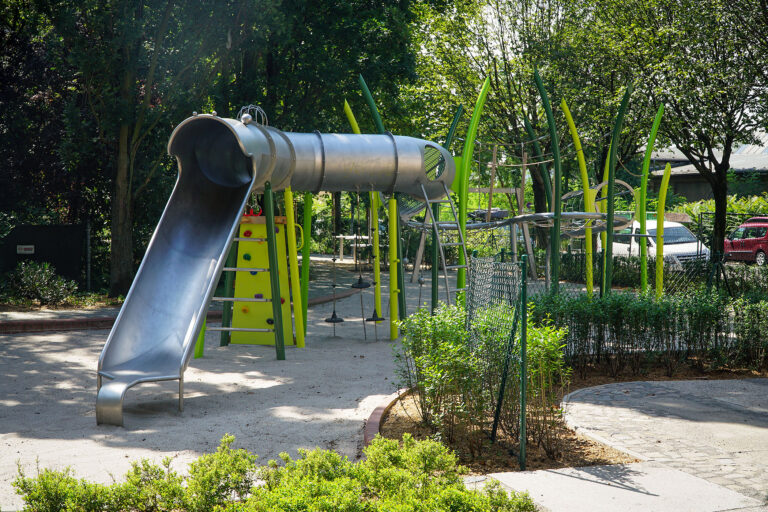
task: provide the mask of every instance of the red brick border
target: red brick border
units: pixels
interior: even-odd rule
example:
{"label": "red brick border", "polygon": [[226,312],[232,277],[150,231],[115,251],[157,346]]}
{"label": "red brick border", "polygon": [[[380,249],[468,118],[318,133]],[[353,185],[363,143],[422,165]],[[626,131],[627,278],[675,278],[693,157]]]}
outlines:
{"label": "red brick border", "polygon": [[395,404],[401,397],[407,395],[412,391],[407,388],[403,388],[386,397],[382,403],[382,404],[376,407],[366,422],[364,430],[364,445],[368,446],[380,431],[381,421],[383,417]]}

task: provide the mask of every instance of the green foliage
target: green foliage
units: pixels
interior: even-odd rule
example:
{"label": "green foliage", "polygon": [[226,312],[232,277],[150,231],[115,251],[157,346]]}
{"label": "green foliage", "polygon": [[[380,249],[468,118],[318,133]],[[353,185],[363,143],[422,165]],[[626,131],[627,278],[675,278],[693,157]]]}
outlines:
{"label": "green foliage", "polygon": [[549,316],[556,325],[569,327],[564,350],[567,362],[583,376],[590,367],[602,367],[615,378],[628,373],[639,375],[650,365],[662,365],[669,376],[673,375],[686,360],[699,368],[735,365],[759,368],[766,366],[766,346],[763,335],[766,324],[765,315],[767,301],[732,300],[723,294],[702,289],[656,299],[652,295],[644,296],[628,292],[615,292],[605,296],[588,299],[585,295],[574,297],[546,294],[531,296],[535,321],[544,322]]}
{"label": "green foliage", "polygon": [[[434,441],[416,441],[406,434],[401,442],[378,437],[364,451],[366,458],[356,464],[334,452],[320,449],[300,450],[298,460],[281,453],[284,465],[271,460],[269,465],[258,469],[253,466],[256,456],[244,450],[231,450],[233,436],[225,435],[216,453],[203,456],[190,466],[190,476],[185,478],[170,470],[170,459],[163,460],[162,467],[145,460],[133,464],[123,483],[102,485],[76,479],[68,468],[62,471],[42,470],[32,479],[20,471],[13,485],[24,498],[25,511],[44,512],[104,512],[133,511],[158,512],[212,510],[235,512],[262,512],[308,510],[366,512],[382,511],[533,512],[536,508],[526,493],[508,494],[497,484],[488,486],[482,492],[466,490],[461,479],[467,469],[458,465],[456,457],[444,446]],[[252,487],[254,469],[261,483]]]}
{"label": "green foliage", "polygon": [[[734,195],[727,196],[727,213],[746,215],[768,215],[768,193],[764,192],[760,195],[746,196],[741,197]],[[688,214],[695,222],[698,218],[700,213],[710,213],[715,211],[715,201],[712,199],[686,203],[675,206],[672,211],[674,211]]]}
{"label": "green foliage", "polygon": [[740,299],[734,303],[734,312],[735,318],[734,332],[736,339],[733,349],[735,361],[755,369],[768,369],[768,339],[765,334],[768,330],[768,300],[754,302],[744,299]]}
{"label": "green foliage", "polygon": [[190,464],[185,500],[188,510],[202,512],[211,510],[218,505],[224,505],[227,501],[241,500],[247,495],[253,483],[252,477],[255,467],[256,456],[242,449],[233,450],[231,446],[235,439],[232,435],[227,434],[222,439],[216,453],[204,455]]}
{"label": "green foliage", "polygon": [[6,285],[7,293],[15,298],[37,301],[42,305],[57,305],[62,303],[76,291],[78,285],[73,281],[69,281],[56,274],[54,267],[47,262],[23,261],[8,275]]}
{"label": "green foliage", "polygon": [[170,512],[180,509],[184,502],[185,490],[183,486],[184,479],[170,468],[171,458],[166,457],[160,466],[145,459],[132,463],[132,467],[126,475],[124,483],[113,486],[111,490],[120,497],[120,508],[150,512]]}
{"label": "green foliage", "polygon": [[[469,449],[472,456],[477,457],[491,425],[502,380],[506,379],[504,403],[500,419],[500,428],[514,440],[519,439],[520,391],[520,340],[517,332],[509,355],[511,363],[504,376],[504,369],[514,313],[510,306],[502,304],[481,308],[473,314],[468,332],[465,310],[461,307],[441,305],[432,316],[424,308],[401,322],[402,344],[394,349],[399,385],[414,389],[418,394],[418,405],[423,421],[434,430],[437,437],[449,444],[460,443]],[[527,342],[529,371],[527,376],[529,437],[555,459],[559,453],[559,440],[554,433],[559,418],[558,397],[568,385],[570,371],[565,365],[562,350],[567,331],[547,322],[536,325],[529,321]]]}

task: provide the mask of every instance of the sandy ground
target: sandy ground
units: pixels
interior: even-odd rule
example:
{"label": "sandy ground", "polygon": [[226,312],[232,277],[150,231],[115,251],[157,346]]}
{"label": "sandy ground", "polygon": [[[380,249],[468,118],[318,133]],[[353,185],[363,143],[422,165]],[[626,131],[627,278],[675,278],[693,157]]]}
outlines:
{"label": "sandy ground", "polygon": [[[145,457],[157,461],[171,455],[175,470],[184,471],[187,463],[203,453],[214,451],[225,432],[236,436],[236,445],[259,455],[262,464],[284,451],[295,456],[297,448],[331,448],[351,458],[359,457],[362,447],[364,422],[381,400],[396,389],[391,343],[386,322],[378,326],[379,342],[374,341],[372,325],[368,324],[368,341],[363,340],[359,294],[339,301],[338,311],[347,321],[336,325],[336,338],[331,325],[322,321],[332,313],[332,303],[315,306],[309,312],[307,348],[288,348],[286,361],[276,361],[274,347],[254,346],[218,347],[218,333],[208,333],[204,358],[192,360],[185,375],[185,411],[177,412],[177,381],[140,385],[127,392],[124,410],[125,428],[95,425],[96,363],[109,331],[81,331],[0,336],[0,510],[18,510],[23,504],[10,485],[17,474],[17,462],[29,474],[35,474],[36,468],[72,468],[76,476],[107,483],[123,477],[131,462]],[[364,291],[366,315],[371,313],[373,297],[370,289]],[[411,309],[416,307],[419,287],[414,284],[409,291]],[[388,317],[388,297],[383,296],[383,309]]]}

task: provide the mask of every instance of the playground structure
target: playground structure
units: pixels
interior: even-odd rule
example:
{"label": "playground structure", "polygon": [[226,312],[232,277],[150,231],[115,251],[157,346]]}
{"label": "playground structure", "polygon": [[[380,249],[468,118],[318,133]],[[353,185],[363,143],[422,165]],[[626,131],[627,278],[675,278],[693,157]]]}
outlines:
{"label": "playground structure", "polygon": [[[290,302],[294,305],[295,345],[304,346],[309,265],[309,242],[303,242],[301,270],[299,274],[292,191],[304,192],[304,234],[311,233],[312,194],[322,191],[368,192],[374,274],[374,311],[365,321],[382,322],[378,213],[385,200],[388,211],[390,282],[389,319],[391,340],[398,338],[397,320],[406,316],[401,225],[405,223],[422,231],[417,261],[420,265],[428,232],[432,238],[432,309],[438,304],[439,268],[443,270],[446,303],[466,289],[468,263],[467,230],[491,230],[508,225],[513,249],[510,256],[516,261],[517,228],[523,233],[528,261],[535,279],[536,270],[529,227],[547,227],[550,234],[547,268],[547,290],[558,294],[561,239],[580,237],[590,240],[599,232],[604,246],[600,292],[611,291],[611,242],[614,232],[633,220],[615,217],[614,199],[617,184],[634,193],[630,186],[615,179],[615,146],[612,142],[602,182],[590,187],[583,154],[574,123],[564,99],[561,106],[574,142],[583,190],[561,196],[560,156],[554,118],[539,72],[534,73],[549,128],[552,159],[546,161],[529,120],[524,119],[534,159],[527,163],[523,152],[520,186],[514,190],[518,215],[505,219],[490,219],[494,182],[492,174],[486,218],[468,223],[469,178],[481,114],[489,92],[490,80],[484,82],[470,120],[462,155],[455,157],[448,151],[463,110],[459,106],[443,146],[425,140],[393,135],[385,130],[372,96],[361,76],[360,83],[379,135],[362,135],[348,103],[344,108],[354,134],[288,133],[268,126],[263,111],[245,109],[234,119],[195,114],[176,127],[169,140],[168,150],[178,161],[179,177],[98,363],[97,423],[122,425],[122,402],[128,389],[142,382],[179,380],[179,410],[183,408],[183,375],[197,343],[201,355],[205,313],[211,300],[225,301],[223,326],[207,328],[222,331],[222,342],[275,344],[277,359],[285,359],[284,341],[293,337]],[[545,184],[547,212],[524,212],[525,170]],[[263,193],[265,214],[249,229],[240,219],[251,193]],[[227,276],[227,297],[212,296],[221,272],[244,274],[235,286]],[[273,191],[285,191],[285,218],[275,218]],[[587,295],[592,296],[592,243],[584,243],[587,256]],[[631,90],[627,89],[614,126],[613,140],[617,139]],[[562,204],[580,195],[579,207],[565,211]],[[456,245],[458,262],[448,262],[446,252]],[[641,196],[647,183],[649,149],[646,155]],[[657,260],[657,294],[663,270],[661,258]],[[649,143],[651,149],[662,112],[660,108]],[[456,287],[450,285],[448,271],[456,271]],[[663,219],[664,200],[661,193],[658,218]],[[233,242],[240,243],[237,253],[229,251]],[[553,177],[546,168],[546,163],[553,163]],[[423,210],[423,220],[416,221],[414,216]],[[357,287],[367,287],[361,276]],[[286,255],[291,270],[285,272]]]}
{"label": "playground structure", "polygon": [[[270,268],[277,268],[274,229],[273,190],[330,191],[357,190],[403,193],[435,200],[443,196],[455,173],[452,156],[440,146],[420,139],[390,135],[355,135],[308,133],[288,133],[254,122],[250,114],[238,119],[226,119],[211,115],[195,115],[179,124],[170,137],[168,151],[178,161],[179,177],[99,359],[98,368],[97,423],[122,425],[122,404],[127,389],[142,382],[179,380],[179,408],[183,409],[183,377],[232,242],[239,227],[241,214],[252,191],[264,191],[266,226]],[[270,272],[272,297],[281,297],[276,272]],[[274,325],[282,325],[279,300],[273,300]],[[284,349],[278,336],[276,347],[279,358],[284,357]],[[396,210],[395,199],[390,199],[390,211]]]}

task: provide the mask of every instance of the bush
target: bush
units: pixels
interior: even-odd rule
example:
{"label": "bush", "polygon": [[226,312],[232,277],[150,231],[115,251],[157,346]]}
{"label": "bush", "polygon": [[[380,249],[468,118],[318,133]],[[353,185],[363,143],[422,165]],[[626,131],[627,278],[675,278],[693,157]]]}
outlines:
{"label": "bush", "polygon": [[39,301],[40,305],[57,305],[63,302],[76,291],[78,285],[73,281],[68,281],[55,273],[55,269],[48,262],[21,261],[15,269],[9,274],[6,285],[11,295],[16,298]]}
{"label": "bush", "polygon": [[[256,457],[244,450],[231,450],[234,437],[226,435],[216,453],[203,456],[192,464],[189,477],[185,478],[170,470],[170,459],[164,460],[162,467],[145,460],[134,464],[124,483],[102,485],[76,479],[68,468],[62,471],[43,470],[34,478],[28,478],[21,471],[13,485],[24,498],[25,510],[38,512],[57,511],[162,511],[223,510],[233,512],[304,510],[385,511],[418,511],[527,512],[536,510],[527,494],[507,493],[497,484],[487,486],[482,492],[466,490],[460,478],[467,470],[458,465],[456,457],[445,446],[433,441],[416,441],[406,434],[401,442],[378,437],[364,451],[366,459],[356,464],[328,450],[300,450],[297,461],[281,453],[284,465],[271,460],[269,466],[256,469],[253,464]],[[253,469],[263,484],[252,488]]]}
{"label": "bush", "polygon": [[[460,443],[470,450],[472,456],[478,456],[492,424],[502,380],[507,378],[499,427],[515,442],[519,442],[520,392],[520,340],[517,332],[509,355],[511,364],[503,375],[515,309],[504,303],[477,310],[473,315],[470,330],[466,329],[466,315],[462,307],[441,305],[433,315],[423,309],[401,322],[402,345],[395,348],[396,365],[401,385],[415,390],[418,394],[418,406],[424,422],[442,440],[449,444]],[[564,362],[563,352],[566,330],[556,328],[550,321],[538,325],[528,322],[528,406],[527,410],[528,434],[530,441],[542,447],[549,456],[556,458],[559,452],[559,439],[554,433],[559,425],[559,396],[568,385],[570,373]]]}

